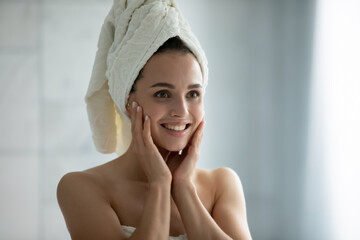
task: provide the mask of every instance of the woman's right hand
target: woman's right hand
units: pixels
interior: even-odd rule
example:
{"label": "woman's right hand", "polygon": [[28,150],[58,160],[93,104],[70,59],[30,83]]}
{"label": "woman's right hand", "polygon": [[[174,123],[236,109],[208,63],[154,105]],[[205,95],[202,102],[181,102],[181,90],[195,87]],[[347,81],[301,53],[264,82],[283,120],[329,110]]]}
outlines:
{"label": "woman's right hand", "polygon": [[144,172],[147,177],[149,183],[155,183],[157,182],[162,183],[166,182],[171,183],[172,176],[170,171],[165,162],[158,149],[154,143],[151,134],[150,123],[151,119],[147,116],[145,116],[145,120],[143,122],[143,111],[142,107],[135,102],[133,102],[130,108],[131,125],[132,137],[132,141],[130,146],[130,150],[134,153],[137,159],[142,167]]}

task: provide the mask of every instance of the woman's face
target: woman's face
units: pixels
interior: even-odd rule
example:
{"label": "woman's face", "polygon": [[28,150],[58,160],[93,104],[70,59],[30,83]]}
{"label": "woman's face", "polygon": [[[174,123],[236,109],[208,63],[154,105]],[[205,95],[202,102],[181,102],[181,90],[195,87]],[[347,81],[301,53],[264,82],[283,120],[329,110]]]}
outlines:
{"label": "woman's face", "polygon": [[201,70],[199,64],[194,56],[191,53],[185,54],[173,51],[156,54],[151,57],[145,66],[142,72],[142,77],[136,82],[135,91],[129,95],[129,103],[135,101],[143,108],[144,116],[147,115],[151,118],[151,133],[154,143],[159,147],[171,151],[178,151],[184,149],[204,116],[203,101],[202,76]]}

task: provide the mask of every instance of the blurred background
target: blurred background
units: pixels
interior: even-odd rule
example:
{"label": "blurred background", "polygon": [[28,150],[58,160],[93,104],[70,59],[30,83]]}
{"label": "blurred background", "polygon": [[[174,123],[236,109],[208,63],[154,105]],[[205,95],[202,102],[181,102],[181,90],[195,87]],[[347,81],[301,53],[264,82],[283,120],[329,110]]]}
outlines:
{"label": "blurred background", "polygon": [[[242,181],[247,202],[248,220],[253,239],[264,240],[294,240],[298,239],[321,240],[360,239],[359,227],[360,177],[360,66],[360,2],[355,0],[180,0],[178,4],[207,53],[210,71],[209,84],[205,98],[206,124],[199,165],[204,168],[231,167],[237,172]],[[84,102],[101,26],[112,4],[112,0],[0,0],[0,239],[8,240],[15,239],[70,239],[56,200],[56,189],[58,181],[66,172],[83,170],[113,160],[116,155],[103,155],[96,152],[93,145]]]}

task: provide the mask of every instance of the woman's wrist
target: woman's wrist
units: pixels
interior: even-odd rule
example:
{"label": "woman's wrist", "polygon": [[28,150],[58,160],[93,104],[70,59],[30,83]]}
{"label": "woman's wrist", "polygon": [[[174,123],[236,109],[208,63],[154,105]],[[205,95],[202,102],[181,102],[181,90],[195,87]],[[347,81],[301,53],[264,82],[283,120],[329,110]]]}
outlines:
{"label": "woman's wrist", "polygon": [[183,195],[190,192],[196,190],[194,183],[190,180],[186,180],[182,179],[183,180],[177,180],[172,182],[172,189],[171,187],[172,194],[174,198],[177,198],[181,196],[185,196]]}
{"label": "woman's wrist", "polygon": [[174,177],[176,178],[172,178],[172,186],[178,188],[186,188],[193,187],[195,186],[191,177],[187,177],[183,178],[184,177],[178,178]]}
{"label": "woman's wrist", "polygon": [[163,178],[165,179],[157,180],[149,182],[149,185],[150,189],[171,189],[171,182],[172,184],[171,178]]}

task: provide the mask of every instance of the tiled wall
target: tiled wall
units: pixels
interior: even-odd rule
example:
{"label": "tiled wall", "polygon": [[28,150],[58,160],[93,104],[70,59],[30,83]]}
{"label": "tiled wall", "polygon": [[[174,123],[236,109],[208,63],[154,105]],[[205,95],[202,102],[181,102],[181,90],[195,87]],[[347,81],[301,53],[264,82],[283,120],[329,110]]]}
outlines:
{"label": "tiled wall", "polygon": [[91,134],[87,125],[87,116],[83,99],[87,87],[95,53],[98,36],[102,22],[111,5],[111,0],[87,1],[58,1],[44,0],[2,1],[0,3],[0,164],[0,239],[70,239],[62,216],[56,201],[56,186],[63,173],[84,169],[99,164],[114,156],[102,156],[95,152],[91,140]]}
{"label": "tiled wall", "polygon": [[40,141],[39,110],[39,70],[40,64],[39,51],[40,29],[38,22],[40,9],[38,3],[24,2],[0,1],[0,116],[1,120],[0,129],[0,149],[1,153],[0,182],[0,239],[20,239],[26,235],[33,239],[37,239],[39,235],[39,210],[40,206],[39,171],[39,145]]}

